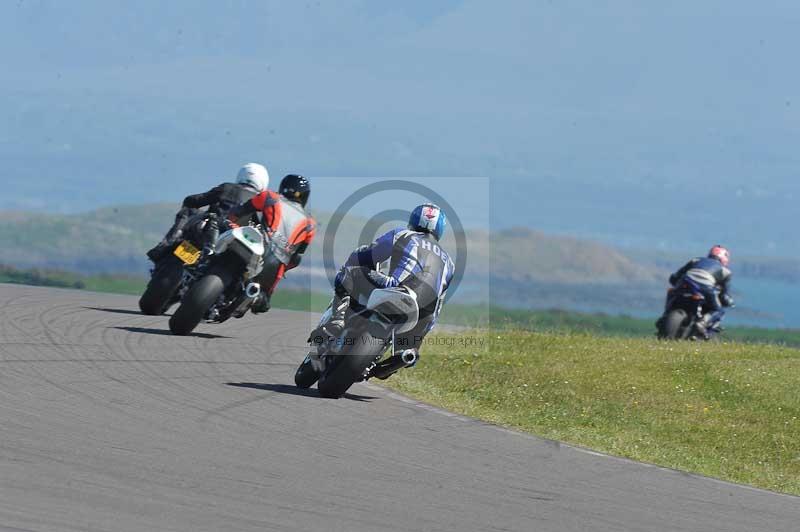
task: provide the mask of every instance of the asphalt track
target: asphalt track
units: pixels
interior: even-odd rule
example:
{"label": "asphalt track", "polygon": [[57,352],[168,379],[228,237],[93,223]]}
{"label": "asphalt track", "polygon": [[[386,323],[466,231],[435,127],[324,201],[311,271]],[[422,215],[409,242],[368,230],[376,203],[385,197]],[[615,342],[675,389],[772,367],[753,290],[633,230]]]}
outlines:
{"label": "asphalt track", "polygon": [[136,310],[136,298],[76,291],[0,285],[0,532],[84,531],[421,531],[799,531],[800,499],[591,453],[456,416],[410,401],[371,385],[356,385],[347,399],[327,400],[293,388],[293,368],[305,354],[304,336],[312,316],[281,310],[216,326],[201,325],[196,336],[179,338],[166,334],[168,318],[140,316]]}

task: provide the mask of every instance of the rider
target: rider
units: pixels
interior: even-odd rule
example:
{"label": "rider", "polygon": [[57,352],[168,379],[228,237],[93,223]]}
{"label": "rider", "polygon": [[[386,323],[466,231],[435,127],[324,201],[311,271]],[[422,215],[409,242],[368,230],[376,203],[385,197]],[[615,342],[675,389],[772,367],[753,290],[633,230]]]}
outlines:
{"label": "rider", "polygon": [[[173,225],[161,241],[155,247],[148,251],[147,255],[154,263],[161,259],[166,252],[181,236],[188,221],[197,209],[208,206],[208,212],[218,216],[225,216],[230,209],[247,201],[256,195],[266,190],[269,183],[269,175],[267,170],[263,165],[256,163],[248,163],[240,168],[235,183],[226,182],[219,185],[206,192],[187,196],[183,201],[182,208],[177,214]],[[207,244],[214,244],[208,240],[215,240],[214,230],[215,224],[210,224],[208,234],[204,235]]]}
{"label": "rider", "polygon": [[[310,341],[321,342],[323,333],[330,339],[338,338],[345,326],[345,314],[352,297],[363,304],[374,289],[403,286],[416,293],[420,311],[419,321],[413,330],[395,337],[395,354],[374,369],[371,375],[384,379],[402,367],[416,363],[420,346],[426,334],[432,330],[442,308],[446,291],[452,279],[455,267],[453,261],[439,243],[446,226],[446,214],[435,204],[427,203],[417,206],[412,212],[407,226],[394,229],[381,236],[370,245],[361,246],[351,254],[335,279],[335,295],[332,305],[331,318],[311,334]],[[401,351],[414,350],[411,364],[404,363]],[[380,273],[378,269],[379,263],[389,260],[388,274]]]}
{"label": "rider", "polygon": [[262,272],[255,279],[263,289],[251,307],[252,313],[260,313],[269,311],[271,296],[285,272],[299,265],[303,254],[313,239],[315,232],[316,222],[305,209],[310,193],[310,184],[304,176],[290,173],[284,177],[279,186],[279,193],[269,190],[265,190],[248,201],[231,210],[228,215],[229,221],[234,227],[239,219],[259,213],[269,238],[269,246],[264,256],[264,266]]}
{"label": "rider", "polygon": [[718,325],[725,313],[724,307],[734,307],[734,300],[730,293],[730,282],[732,274],[728,267],[730,260],[730,253],[728,249],[720,245],[715,245],[710,250],[707,257],[694,258],[681,268],[670,276],[669,281],[673,287],[677,287],[686,280],[693,282],[700,290],[705,297],[704,316],[696,325],[699,334],[707,338],[709,330]]}

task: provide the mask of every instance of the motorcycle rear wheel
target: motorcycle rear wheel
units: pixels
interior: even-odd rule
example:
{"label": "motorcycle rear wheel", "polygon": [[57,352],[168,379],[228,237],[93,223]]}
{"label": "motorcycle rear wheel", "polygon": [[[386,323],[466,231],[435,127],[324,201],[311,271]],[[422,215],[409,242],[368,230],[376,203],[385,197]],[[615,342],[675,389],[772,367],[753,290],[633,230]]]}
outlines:
{"label": "motorcycle rear wheel", "polygon": [[338,399],[343,396],[352,385],[363,377],[363,373],[372,362],[383,353],[385,347],[382,342],[365,331],[355,338],[351,345],[346,345],[338,356],[333,367],[325,371],[319,379],[317,386],[318,392],[322,397]]}
{"label": "motorcycle rear wheel", "polygon": [[176,335],[187,335],[191,333],[204,317],[209,308],[217,301],[225,289],[227,280],[218,272],[212,271],[196,282],[187,292],[184,296],[179,307],[171,317],[169,321],[170,330]]}
{"label": "motorcycle rear wheel", "polygon": [[688,316],[684,310],[680,309],[673,309],[665,317],[662,330],[662,338],[670,340],[677,340],[684,339],[689,331]]}

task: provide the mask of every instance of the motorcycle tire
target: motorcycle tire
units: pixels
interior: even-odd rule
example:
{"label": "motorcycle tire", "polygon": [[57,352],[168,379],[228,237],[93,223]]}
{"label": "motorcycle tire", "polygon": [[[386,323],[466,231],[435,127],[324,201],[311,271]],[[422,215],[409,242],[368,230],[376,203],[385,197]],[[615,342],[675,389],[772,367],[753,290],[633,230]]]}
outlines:
{"label": "motorcycle tire", "polygon": [[668,312],[664,320],[662,332],[662,338],[670,340],[677,340],[684,339],[689,329],[688,325],[684,326],[688,317],[686,311],[679,309],[674,309]]}
{"label": "motorcycle tire", "polygon": [[315,370],[309,356],[308,355],[297,369],[294,377],[295,383],[298,388],[307,389],[314,385],[318,380],[320,376],[319,372]]}
{"label": "motorcycle tire", "polygon": [[218,299],[225,289],[226,281],[220,273],[212,271],[196,282],[185,294],[178,308],[169,320],[169,328],[173,334],[182,336],[190,334],[205,316],[207,311]]}
{"label": "motorcycle tire", "polygon": [[353,384],[362,379],[364,371],[379,356],[383,353],[385,347],[383,342],[373,337],[368,332],[364,332],[355,338],[353,343],[345,346],[333,365],[323,373],[318,382],[317,387],[319,394],[326,398],[341,398]]}
{"label": "motorcycle tire", "polygon": [[167,311],[180,285],[183,273],[183,263],[176,257],[171,255],[162,260],[157,264],[153,274],[144,292],[139,300],[139,308],[144,315],[162,315]]}

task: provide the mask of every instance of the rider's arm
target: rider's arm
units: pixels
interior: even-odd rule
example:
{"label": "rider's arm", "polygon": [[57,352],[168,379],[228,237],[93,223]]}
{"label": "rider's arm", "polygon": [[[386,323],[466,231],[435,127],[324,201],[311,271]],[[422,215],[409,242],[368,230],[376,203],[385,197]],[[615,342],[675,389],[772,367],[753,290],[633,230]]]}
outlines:
{"label": "rider's arm", "polygon": [[187,196],[183,201],[183,207],[192,208],[196,209],[210,205],[217,202],[219,199],[223,189],[223,185],[219,185],[206,192]]}
{"label": "rider's arm", "polygon": [[379,263],[389,259],[391,255],[395,240],[395,235],[402,229],[395,229],[386,233],[375,240],[372,244],[359,247],[350,255],[345,264],[347,266],[360,266],[375,269]]}
{"label": "rider's arm", "polygon": [[734,299],[731,294],[731,288],[730,283],[732,275],[727,268],[724,271],[724,277],[719,286],[720,292],[719,296],[722,304],[726,307],[734,307]]}
{"label": "rider's arm", "polygon": [[246,202],[231,209],[228,214],[228,221],[238,225],[238,221],[244,218],[248,218],[259,210],[258,204],[263,205],[263,200],[259,201],[256,200],[266,193],[264,192],[252,198]]}
{"label": "rider's arm", "polygon": [[683,277],[686,273],[697,261],[697,259],[693,259],[690,261],[680,269],[671,275],[670,274],[669,281],[670,285],[675,286]]}
{"label": "rider's arm", "polygon": [[314,219],[310,217],[307,219],[306,226],[303,228],[298,236],[299,242],[289,264],[287,265],[287,269],[292,269],[299,265],[303,255],[312,241],[315,235],[315,230],[316,228]]}

